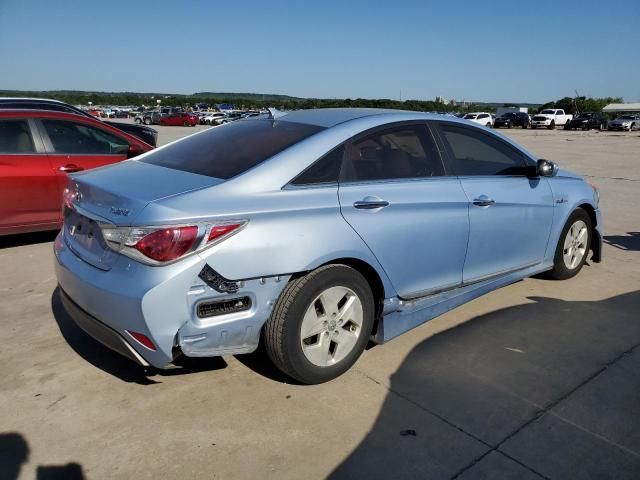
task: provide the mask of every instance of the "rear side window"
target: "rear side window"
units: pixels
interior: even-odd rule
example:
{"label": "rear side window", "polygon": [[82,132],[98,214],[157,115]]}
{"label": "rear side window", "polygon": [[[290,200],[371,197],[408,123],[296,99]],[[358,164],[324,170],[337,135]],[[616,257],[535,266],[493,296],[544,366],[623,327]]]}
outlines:
{"label": "rear side window", "polygon": [[351,147],[343,168],[342,177],[342,182],[353,182],[386,180],[440,176],[444,174],[443,168],[433,140],[424,125],[407,125],[380,130],[370,135],[355,141]]}
{"label": "rear side window", "polygon": [[222,179],[229,179],[242,173],[306,138],[324,129],[318,126],[291,122],[260,119],[258,120],[242,120],[188,137],[153,153],[140,161],[159,166]]}
{"label": "rear side window", "polygon": [[324,184],[337,183],[344,154],[344,146],[340,146],[327,154],[313,164],[289,183],[292,185],[300,186],[307,185],[319,185]]}
{"label": "rear side window", "polygon": [[125,140],[115,135],[100,129],[81,123],[60,120],[42,119],[42,123],[47,133],[56,154],[113,155],[123,155],[128,153],[129,147],[129,143]]}
{"label": "rear side window", "polygon": [[487,175],[524,175],[528,171],[524,155],[493,136],[468,127],[440,124],[439,128],[451,159],[453,172],[460,176]]}
{"label": "rear side window", "polygon": [[30,130],[27,120],[0,120],[0,153],[5,154],[23,154],[34,153],[35,149]]}

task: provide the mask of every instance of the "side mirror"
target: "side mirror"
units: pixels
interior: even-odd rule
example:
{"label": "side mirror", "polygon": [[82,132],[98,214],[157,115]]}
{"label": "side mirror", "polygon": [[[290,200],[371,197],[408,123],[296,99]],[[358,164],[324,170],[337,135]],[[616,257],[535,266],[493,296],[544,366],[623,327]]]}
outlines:
{"label": "side mirror", "polygon": [[135,144],[131,144],[129,147],[128,151],[127,158],[132,158],[141,154],[145,152],[143,150],[139,145]]}
{"label": "side mirror", "polygon": [[556,174],[557,170],[557,167],[555,163],[551,161],[543,159],[539,159],[537,162],[536,172],[538,176],[545,177],[550,177]]}

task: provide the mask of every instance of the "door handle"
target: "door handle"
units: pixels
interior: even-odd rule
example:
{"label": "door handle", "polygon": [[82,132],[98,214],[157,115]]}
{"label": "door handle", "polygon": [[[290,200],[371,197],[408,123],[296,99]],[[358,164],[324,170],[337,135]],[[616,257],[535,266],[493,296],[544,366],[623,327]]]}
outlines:
{"label": "door handle", "polygon": [[353,206],[357,209],[361,209],[368,210],[383,208],[388,206],[389,202],[380,199],[376,197],[365,197],[363,200],[354,202]]}
{"label": "door handle", "polygon": [[66,173],[72,173],[84,170],[83,168],[78,166],[74,164],[67,164],[58,168],[58,171]]}
{"label": "door handle", "polygon": [[480,195],[480,196],[476,198],[473,200],[473,204],[476,206],[484,207],[491,206],[495,204],[495,200],[489,198],[488,196],[484,195]]}

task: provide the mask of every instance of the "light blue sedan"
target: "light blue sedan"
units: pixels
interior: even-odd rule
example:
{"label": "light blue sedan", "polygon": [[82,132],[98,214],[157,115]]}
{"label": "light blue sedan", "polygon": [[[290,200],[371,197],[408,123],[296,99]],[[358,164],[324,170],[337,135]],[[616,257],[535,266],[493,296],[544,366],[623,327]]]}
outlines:
{"label": "light blue sedan", "polygon": [[63,305],[73,319],[88,333],[106,345],[144,366],[165,367],[179,355],[202,357],[249,353],[257,348],[261,338],[272,361],[285,373],[302,383],[323,383],[345,372],[355,363],[369,341],[382,343],[476,297],[526,277],[543,273],[554,280],[576,276],[587,260],[601,261],[601,224],[597,190],[578,176],[536,157],[508,139],[488,129],[452,117],[411,112],[368,109],[324,109],[271,114],[269,118],[248,119],[198,133],[126,162],[72,176],[64,195],[64,226],[54,245],[56,270]]}

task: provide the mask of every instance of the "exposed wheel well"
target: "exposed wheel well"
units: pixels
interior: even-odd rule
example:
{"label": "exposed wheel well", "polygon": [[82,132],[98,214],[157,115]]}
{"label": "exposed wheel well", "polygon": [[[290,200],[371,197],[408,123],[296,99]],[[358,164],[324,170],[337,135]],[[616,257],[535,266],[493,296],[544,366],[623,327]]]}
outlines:
{"label": "exposed wheel well", "polygon": [[[594,209],[592,205],[586,203],[578,206],[578,208],[581,208],[587,212],[591,220],[592,228],[592,238],[595,239],[599,234],[596,228],[597,224],[597,217]],[[600,247],[601,243],[598,241],[591,241],[591,248],[593,252],[593,256],[592,258],[594,262],[599,262],[601,258],[601,254]]]}

